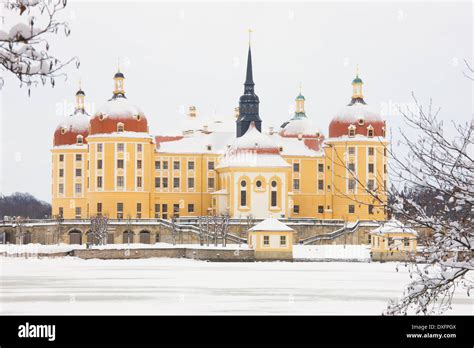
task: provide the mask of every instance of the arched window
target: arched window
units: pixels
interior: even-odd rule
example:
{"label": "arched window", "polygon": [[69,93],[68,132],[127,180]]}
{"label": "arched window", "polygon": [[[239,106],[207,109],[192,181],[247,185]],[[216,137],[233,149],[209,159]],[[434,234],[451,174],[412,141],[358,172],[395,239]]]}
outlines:
{"label": "arched window", "polygon": [[83,136],[81,135],[77,135],[77,144],[83,144]]}
{"label": "arched window", "polygon": [[243,179],[240,183],[241,188],[240,189],[240,206],[245,207],[247,206],[247,182],[244,180]]}
{"label": "arched window", "polygon": [[271,207],[276,207],[278,204],[278,184],[276,180],[272,180],[271,183]]}
{"label": "arched window", "polygon": [[348,128],[348,133],[349,137],[354,137],[355,135],[355,128],[357,128],[353,125],[350,125]]}
{"label": "arched window", "polygon": [[367,136],[369,137],[373,137],[374,135],[374,129],[372,125],[369,125],[367,128]]}
{"label": "arched window", "polygon": [[124,132],[124,124],[120,122],[120,123],[117,124],[117,132]]}

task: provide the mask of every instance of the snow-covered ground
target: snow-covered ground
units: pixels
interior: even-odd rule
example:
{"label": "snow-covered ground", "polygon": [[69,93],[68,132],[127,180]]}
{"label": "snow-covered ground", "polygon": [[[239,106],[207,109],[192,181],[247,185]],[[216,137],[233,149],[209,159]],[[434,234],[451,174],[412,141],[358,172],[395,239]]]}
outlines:
{"label": "snow-covered ground", "polygon": [[[36,259],[30,258],[0,257],[0,314],[371,314],[378,315],[383,311],[389,299],[398,297],[409,280],[408,272],[402,267],[396,272],[394,263],[330,262],[293,262],[219,263],[182,259],[100,260],[85,260],[69,257]],[[459,291],[453,303],[453,310],[447,314],[473,314],[473,302],[464,291]]]}

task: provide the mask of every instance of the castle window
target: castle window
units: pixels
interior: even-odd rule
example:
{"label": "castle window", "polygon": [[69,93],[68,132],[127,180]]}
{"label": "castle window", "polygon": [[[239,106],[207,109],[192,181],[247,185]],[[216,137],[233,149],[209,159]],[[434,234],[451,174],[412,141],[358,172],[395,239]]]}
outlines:
{"label": "castle window", "polygon": [[318,166],[318,172],[323,173],[324,171],[324,165],[323,163],[319,163]]}
{"label": "castle window", "polygon": [[173,169],[175,170],[179,170],[180,168],[180,162],[178,161],[174,161],[173,164]]}
{"label": "castle window", "polygon": [[300,170],[300,168],[299,163],[293,163],[293,171],[295,172],[299,172]]}
{"label": "castle window", "polygon": [[320,205],[318,207],[318,213],[320,214],[324,213],[324,206]]}
{"label": "castle window", "polygon": [[119,169],[123,169],[124,167],[124,160],[122,159],[118,159],[117,162],[117,168]]}
{"label": "castle window", "polygon": [[139,114],[137,114],[136,117],[139,122],[141,119],[141,115]]}
{"label": "castle window", "polygon": [[293,209],[294,214],[299,214],[300,211],[299,206],[300,205],[295,205],[294,204]]}
{"label": "castle window", "polygon": [[214,170],[215,166],[213,161],[209,162],[208,163],[208,170]]}
{"label": "castle window", "polygon": [[161,168],[161,162],[159,161],[155,161],[155,170],[160,170]]}
{"label": "castle window", "polygon": [[60,183],[58,187],[58,192],[59,194],[63,194],[64,192],[64,184]]}
{"label": "castle window", "polygon": [[261,188],[262,186],[262,181],[261,180],[257,180],[255,184],[257,188]]}
{"label": "castle window", "polygon": [[118,143],[117,146],[117,151],[119,152],[123,152],[124,150],[124,143]]}
{"label": "castle window", "polygon": [[101,214],[102,212],[102,203],[97,203],[97,214]]}
{"label": "castle window", "polygon": [[122,219],[123,217],[123,203],[117,203],[117,217],[118,219]]}
{"label": "castle window", "polygon": [[246,185],[246,181],[242,180],[241,183],[240,200],[240,206],[245,207],[247,204],[247,196]]}
{"label": "castle window", "polygon": [[142,144],[137,144],[137,152],[142,152]]}
{"label": "castle window", "polygon": [[358,121],[358,124],[361,126],[365,125],[364,124],[364,119],[360,118]]}
{"label": "castle window", "polygon": [[173,178],[173,188],[179,188],[180,184],[180,178]]}
{"label": "castle window", "polygon": [[355,206],[353,205],[349,205],[348,208],[348,213],[352,214],[355,213]]}
{"label": "castle window", "polygon": [[207,150],[210,151],[212,150],[212,146],[211,145],[207,145]]}
{"label": "castle window", "polygon": [[367,127],[367,136],[369,137],[373,137],[374,135],[374,130],[372,126],[368,126],[370,127]]}
{"label": "castle window", "polygon": [[102,121],[104,120],[104,115],[102,114],[99,115],[99,120]]}
{"label": "castle window", "polygon": [[117,187],[123,187],[124,185],[124,176],[117,176]]}
{"label": "castle window", "polygon": [[159,204],[155,204],[155,218],[160,218],[160,209],[161,205]]}
{"label": "castle window", "polygon": [[188,213],[194,213],[194,204],[188,204]]}
{"label": "castle window", "polygon": [[277,207],[278,203],[278,196],[277,183],[274,179],[271,183],[272,188],[271,191],[271,207]]}
{"label": "castle window", "polygon": [[403,238],[404,245],[405,247],[409,247],[410,245],[410,240],[407,238]]}
{"label": "castle window", "polygon": [[98,176],[97,179],[97,188],[102,188],[102,176]]}
{"label": "castle window", "polygon": [[370,173],[374,173],[374,165],[373,163],[369,163],[368,166],[368,172]]}
{"label": "castle window", "polygon": [[101,165],[103,164],[102,160],[97,160],[97,169],[102,169],[103,166]]}
{"label": "castle window", "polygon": [[142,160],[137,160],[137,169],[142,169]]}
{"label": "castle window", "polygon": [[137,207],[136,208],[137,212],[136,216],[138,217],[136,218],[141,218],[142,216],[142,211],[141,213],[142,208],[142,204],[141,203],[137,203]]}
{"label": "castle window", "polygon": [[78,168],[76,170],[75,168],[75,173],[76,177],[81,177],[82,175],[82,169]]}
{"label": "castle window", "polygon": [[173,204],[173,214],[175,217],[179,217],[179,211],[180,209],[179,204]]}
{"label": "castle window", "polygon": [[59,161],[62,162],[64,161],[64,156],[65,155],[61,154],[59,156]]}
{"label": "castle window", "polygon": [[369,147],[368,150],[368,155],[370,156],[374,156],[374,148],[373,147]]}
{"label": "castle window", "polygon": [[374,214],[374,206],[372,205],[368,205],[368,213],[370,214]]}
{"label": "castle window", "polygon": [[59,169],[59,177],[64,177],[64,169]]}
{"label": "castle window", "polygon": [[139,176],[137,178],[137,188],[141,188],[142,186],[142,178],[143,177]]}
{"label": "castle window", "polygon": [[75,186],[75,193],[77,194],[81,194],[82,190],[82,184],[78,183],[76,183]]}
{"label": "castle window", "polygon": [[59,211],[58,214],[61,218],[64,214],[64,210],[63,207],[59,207],[58,210]]}
{"label": "castle window", "polygon": [[348,182],[348,189],[351,191],[355,190],[356,184],[356,180],[354,179],[349,179]]}
{"label": "castle window", "polygon": [[348,150],[349,155],[355,155],[355,147],[349,147]]}
{"label": "castle window", "polygon": [[387,166],[388,165],[384,164],[384,173],[387,174]]}
{"label": "castle window", "polygon": [[331,185],[327,185],[327,191],[330,191],[331,189]]}
{"label": "castle window", "polygon": [[299,190],[300,188],[300,180],[298,179],[294,179],[293,182],[293,189],[295,190]]}
{"label": "castle window", "polygon": [[160,188],[161,178],[157,177],[155,177],[155,188]]}
{"label": "castle window", "polygon": [[65,134],[66,132],[66,128],[62,127],[64,128],[61,128],[61,134]]}
{"label": "castle window", "polygon": [[374,190],[375,186],[375,181],[373,179],[369,179],[367,182],[367,186],[368,190]]}
{"label": "castle window", "polygon": [[214,189],[214,186],[215,182],[214,178],[208,178],[208,189]]}
{"label": "castle window", "polygon": [[103,150],[103,145],[104,144],[100,143],[98,144],[97,145],[97,152],[102,152]]}
{"label": "castle window", "polygon": [[355,172],[355,163],[353,162],[349,163],[348,164],[348,170],[352,172]]}
{"label": "castle window", "polygon": [[75,158],[76,160],[77,161],[81,161],[82,159],[82,155],[80,154],[76,154]]}
{"label": "castle window", "polygon": [[287,244],[286,236],[280,236],[280,246],[286,246]]}
{"label": "castle window", "polygon": [[81,207],[76,207],[75,210],[75,217],[76,219],[80,219],[81,217]]}
{"label": "castle window", "polygon": [[348,133],[349,137],[354,137],[355,135],[355,127],[354,125],[350,125],[348,128]]}
{"label": "castle window", "polygon": [[117,132],[124,132],[124,124],[122,123],[118,123],[117,126]]}
{"label": "castle window", "polygon": [[193,189],[194,187],[194,178],[188,178],[188,189]]}
{"label": "castle window", "polygon": [[77,138],[77,144],[83,144],[83,137],[82,135],[78,135]]}
{"label": "castle window", "polygon": [[195,162],[193,161],[188,161],[188,170],[194,170],[195,168]]}
{"label": "castle window", "polygon": [[162,182],[163,188],[168,188],[168,178],[162,178]]}
{"label": "castle window", "polygon": [[270,244],[270,239],[269,241],[270,236],[266,235],[267,236],[263,236],[263,245],[265,246],[269,246]]}
{"label": "castle window", "polygon": [[324,180],[320,179],[319,181],[318,179],[318,190],[324,190]]}
{"label": "castle window", "polygon": [[168,161],[163,161],[162,166],[163,164],[163,170],[167,170],[168,168]]}

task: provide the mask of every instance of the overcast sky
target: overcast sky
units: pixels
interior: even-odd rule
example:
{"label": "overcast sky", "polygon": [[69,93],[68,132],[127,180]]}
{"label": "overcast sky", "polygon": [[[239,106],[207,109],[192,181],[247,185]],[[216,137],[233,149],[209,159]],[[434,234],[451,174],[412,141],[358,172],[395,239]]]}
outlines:
{"label": "overcast sky", "polygon": [[72,106],[80,78],[91,111],[111,97],[118,57],[126,77],[126,96],[143,109],[149,121],[151,133],[166,133],[188,105],[196,105],[200,115],[232,118],[234,109],[243,90],[248,39],[247,28],[254,29],[252,46],[255,88],[261,102],[260,113],[264,127],[277,126],[290,117],[289,112],[302,82],[307,114],[325,135],[332,116],[350,100],[352,80],[358,63],[364,84],[365,101],[384,114],[397,139],[397,129],[405,126],[396,111],[396,104],[410,105],[412,90],[424,105],[432,97],[435,105],[442,107],[441,117],[446,120],[467,121],[472,117],[473,99],[472,83],[461,74],[466,70],[462,59],[472,62],[472,4],[468,2],[454,4],[447,2],[426,3],[318,2],[288,3],[284,2],[234,3],[196,2],[188,3],[146,2],[94,2],[70,1],[62,15],[71,24],[71,37],[60,35],[51,37],[51,51],[62,57],[79,56],[81,63],[79,71],[72,66],[67,69],[68,81],[58,80],[55,88],[43,87],[33,89],[31,98],[13,77],[4,74],[5,84],[0,93],[1,108],[0,119],[0,192],[6,194],[17,191],[29,192],[42,199],[51,202],[51,146],[55,127]]}

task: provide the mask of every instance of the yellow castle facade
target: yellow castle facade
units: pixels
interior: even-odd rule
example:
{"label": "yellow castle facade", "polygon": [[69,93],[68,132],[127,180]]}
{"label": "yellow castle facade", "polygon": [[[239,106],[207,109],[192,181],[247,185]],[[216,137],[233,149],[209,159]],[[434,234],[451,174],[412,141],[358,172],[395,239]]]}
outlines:
{"label": "yellow castle facade", "polygon": [[85,219],[102,214],[114,219],[193,217],[216,214],[229,214],[231,218],[298,218],[358,220],[386,220],[387,154],[386,126],[381,117],[369,109],[363,98],[362,81],[358,76],[352,81],[353,91],[351,102],[336,115],[329,126],[328,138],[315,126],[305,112],[305,98],[301,93],[296,97],[295,115],[278,129],[263,130],[259,112],[259,100],[254,87],[251,51],[249,47],[244,93],[240,98],[235,117],[229,122],[200,122],[195,106],[191,107],[179,134],[163,134],[156,136],[150,134],[147,115],[125,97],[125,76],[120,71],[115,74],[113,96],[91,116],[87,114],[84,105],[85,93],[80,89],[76,94],[76,110],[56,127],[52,151],[52,214],[67,219]]}

